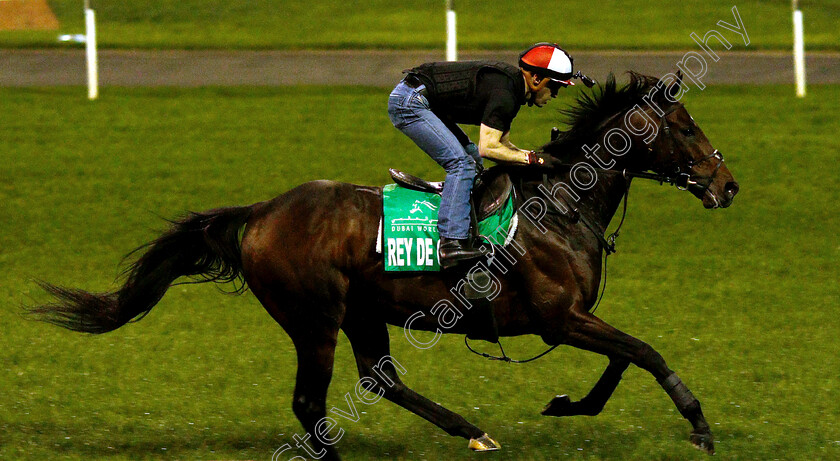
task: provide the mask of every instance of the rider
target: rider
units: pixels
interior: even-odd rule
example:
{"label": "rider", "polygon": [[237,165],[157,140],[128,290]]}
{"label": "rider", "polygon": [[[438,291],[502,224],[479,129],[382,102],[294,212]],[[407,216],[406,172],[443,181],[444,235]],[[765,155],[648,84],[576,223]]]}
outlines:
{"label": "rider", "polygon": [[[545,165],[551,157],[515,147],[509,140],[510,124],[523,104],[543,106],[563,87],[572,85],[573,70],[572,57],[555,43],[536,43],[520,54],[518,67],[506,63],[493,61],[431,62],[403,71],[408,74],[390,93],[388,112],[393,125],[410,138],[447,172],[439,210],[438,225],[440,240],[439,256],[442,268],[458,261],[480,257],[483,253],[470,245],[470,194],[477,171],[483,170],[482,157],[506,163],[533,165]],[[474,145],[457,123],[480,125],[478,146]]]}

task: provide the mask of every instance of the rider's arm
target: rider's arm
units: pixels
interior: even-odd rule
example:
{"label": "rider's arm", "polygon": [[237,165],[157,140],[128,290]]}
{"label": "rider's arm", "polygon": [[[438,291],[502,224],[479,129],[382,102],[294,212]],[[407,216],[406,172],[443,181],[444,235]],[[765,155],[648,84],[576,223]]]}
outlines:
{"label": "rider's arm", "polygon": [[496,161],[509,163],[528,164],[530,151],[523,150],[516,147],[509,141],[509,132],[504,132],[490,127],[481,123],[478,148],[481,156]]}
{"label": "rider's arm", "polygon": [[518,148],[515,145],[514,146],[510,140],[510,132],[508,131],[504,133],[500,139],[501,144],[509,148],[516,150],[523,150]]}

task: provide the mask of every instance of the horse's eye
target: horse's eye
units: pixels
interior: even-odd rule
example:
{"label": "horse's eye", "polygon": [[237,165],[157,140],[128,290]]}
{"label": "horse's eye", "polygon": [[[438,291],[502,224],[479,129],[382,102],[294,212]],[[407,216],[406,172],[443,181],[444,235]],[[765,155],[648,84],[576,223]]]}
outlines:
{"label": "horse's eye", "polygon": [[695,135],[695,134],[694,130],[690,127],[689,127],[681,130],[681,132],[684,136],[689,137],[691,137]]}

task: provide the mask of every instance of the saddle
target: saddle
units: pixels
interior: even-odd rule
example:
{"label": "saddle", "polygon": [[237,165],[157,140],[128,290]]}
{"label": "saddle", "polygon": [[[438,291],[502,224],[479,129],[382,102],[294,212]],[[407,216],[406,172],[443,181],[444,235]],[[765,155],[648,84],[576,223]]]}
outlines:
{"label": "saddle", "polygon": [[[513,185],[508,175],[504,174],[497,174],[489,172],[479,177],[472,191],[471,202],[475,218],[480,221],[497,212],[506,202],[512,191]],[[444,181],[432,182],[392,168],[388,170],[393,180],[402,187],[423,192],[435,193],[439,195],[443,192]]]}

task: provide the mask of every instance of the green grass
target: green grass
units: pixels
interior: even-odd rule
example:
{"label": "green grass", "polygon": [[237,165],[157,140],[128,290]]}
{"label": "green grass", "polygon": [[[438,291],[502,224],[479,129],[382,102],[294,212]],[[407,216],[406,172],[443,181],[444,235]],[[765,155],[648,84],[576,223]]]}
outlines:
{"label": "green grass", "polygon": [[[444,1],[408,3],[394,0],[370,0],[362,2],[315,2],[298,0],[233,2],[217,0],[119,2],[94,0],[92,4],[97,13],[99,45],[108,48],[238,48],[242,49],[365,48],[443,48],[445,40]],[[693,0],[665,4],[655,1],[549,2],[526,4],[512,0],[494,1],[460,0],[455,2],[458,15],[459,46],[465,49],[520,48],[540,40],[556,41],[572,50],[591,49],[680,49],[696,47],[689,34],[694,31],[701,36],[713,28],[739,39],[715,24],[720,20],[735,24],[731,8],[736,5],[751,41],[750,49],[792,49],[791,3],[780,0],[769,1],[749,0],[740,2]],[[836,21],[840,14],[840,0],[801,1],[805,19],[806,49],[838,49],[840,42]],[[79,0],[50,0],[50,4],[60,21],[62,33],[80,33],[84,31],[82,4]],[[56,46],[56,32],[0,32],[0,46]],[[744,42],[733,42],[738,50]]]}
{"label": "green grass", "polygon": [[[4,207],[0,226],[0,322],[5,328],[0,340],[0,459],[187,459],[270,460],[272,452],[302,430],[290,410],[296,362],[291,342],[251,296],[226,296],[210,285],[174,287],[146,319],[103,336],[83,336],[19,318],[18,305],[46,300],[32,279],[97,290],[110,289],[123,254],[156,236],[165,226],[159,216],[266,199],[309,179],[328,178],[367,184],[385,184],[389,166],[439,179],[441,170],[389,124],[385,110],[388,89],[290,87],[274,89],[104,89],[100,101],[88,103],[83,88],[0,90],[0,202]],[[609,288],[598,314],[613,325],[654,345],[700,400],[717,438],[718,459],[837,459],[840,455],[838,384],[838,274],[836,154],[840,149],[834,116],[839,86],[811,86],[807,100],[795,100],[792,87],[740,87],[693,89],[686,98],[692,114],[722,153],[742,188],[731,209],[707,211],[690,195],[640,180],[634,185],[618,254],[610,259]],[[465,444],[387,401],[363,408],[360,422],[341,424],[347,433],[338,446],[347,459],[709,459],[687,443],[689,428],[652,377],[632,367],[601,416],[549,420],[538,412],[555,394],[568,393],[578,399],[593,385],[606,363],[604,357],[565,347],[532,364],[517,366],[485,361],[466,352],[459,337],[446,338],[430,351],[414,350],[396,328],[392,330],[393,354],[407,369],[406,383],[488,431],[505,448],[497,454],[473,456]],[[551,106],[541,110],[524,108],[513,127],[513,141],[524,148],[541,145],[558,116]],[[348,343],[341,337],[329,403],[339,405],[358,379]],[[533,337],[506,340],[507,352],[522,357],[544,349]]]}

